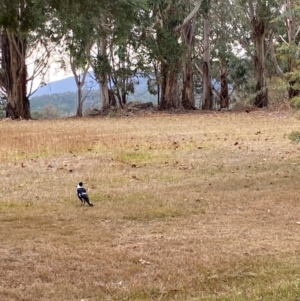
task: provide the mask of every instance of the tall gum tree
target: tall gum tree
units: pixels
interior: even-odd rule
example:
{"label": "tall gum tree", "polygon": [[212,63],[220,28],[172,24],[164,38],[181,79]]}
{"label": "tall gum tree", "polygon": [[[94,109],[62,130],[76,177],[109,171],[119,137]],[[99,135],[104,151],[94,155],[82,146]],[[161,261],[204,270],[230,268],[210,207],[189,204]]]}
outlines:
{"label": "tall gum tree", "polygon": [[161,79],[161,96],[160,109],[165,110],[173,108],[178,108],[180,104],[180,99],[178,75],[179,75],[181,68],[180,60],[182,52],[182,48],[178,41],[178,33],[174,34],[174,29],[178,22],[178,12],[175,5],[169,0],[168,2],[158,6],[156,14],[157,21],[156,26],[156,44],[160,63]]}
{"label": "tall gum tree", "polygon": [[275,0],[266,1],[264,0],[237,0],[232,3],[228,1],[229,5],[233,7],[231,14],[234,21],[234,26],[239,33],[239,41],[244,48],[248,56],[250,56],[254,64],[255,78],[256,83],[255,86],[255,92],[254,105],[260,108],[266,107],[269,101],[268,90],[266,79],[266,62],[269,51],[269,41],[273,25],[271,22],[273,18],[273,13],[278,4]]}
{"label": "tall gum tree", "polygon": [[[202,26],[197,26],[196,43],[199,49],[198,50],[193,63],[196,70],[199,75],[202,89],[202,101],[201,105],[202,109],[207,110],[223,108],[228,108],[229,104],[228,73],[228,62],[232,52],[232,42],[234,38],[232,33],[229,15],[230,6],[226,6],[226,10],[224,12],[224,1],[214,0],[209,1],[204,1],[201,7],[201,22]],[[216,83],[220,85],[221,89],[216,88]],[[212,96],[214,92],[215,97]]]}
{"label": "tall gum tree", "polygon": [[180,31],[181,35],[180,37],[182,41],[184,48],[182,59],[182,106],[186,109],[195,109],[194,84],[193,60],[193,56],[195,51],[195,40],[196,28],[198,24],[198,20],[197,15],[200,9],[203,0],[194,1],[192,0],[184,1],[184,14],[187,10],[189,13],[185,18],[182,23],[175,28],[175,32]]}
{"label": "tall gum tree", "polygon": [[98,34],[95,40],[95,46],[91,49],[89,59],[94,72],[99,84],[100,90],[100,106],[102,109],[106,108],[115,104],[115,101],[109,88],[109,82],[108,78],[111,68],[109,61],[107,51],[108,53],[108,38],[109,34],[107,33],[107,29],[103,30],[103,29],[109,20],[102,12],[97,19],[97,26],[94,28],[98,28],[97,29],[96,33],[99,29],[103,33],[99,35]]}
{"label": "tall gum tree", "polygon": [[88,57],[90,50],[92,46],[92,42],[89,38],[88,35],[91,28],[85,25],[81,20],[77,18],[77,27],[80,27],[76,31],[75,35],[70,34],[65,36],[65,44],[68,54],[70,67],[76,84],[77,90],[77,104],[76,117],[83,117],[83,103],[85,99],[83,88],[84,88],[86,82],[86,78],[89,71],[90,65]]}
{"label": "tall gum tree", "polygon": [[6,109],[7,113],[5,117],[29,119],[30,117],[30,107],[29,100],[27,96],[27,66],[25,61],[27,49],[27,42],[26,38],[19,34],[15,33],[9,29],[7,29],[2,31],[0,39],[2,56],[1,62],[2,68],[1,85],[3,86],[7,96],[7,107]]}
{"label": "tall gum tree", "polygon": [[265,71],[265,63],[266,51],[265,46],[266,32],[267,30],[266,25],[267,25],[264,19],[260,14],[265,8],[263,4],[259,0],[255,5],[252,1],[248,1],[248,11],[250,22],[251,23],[253,40],[256,48],[256,53],[253,57],[256,74],[256,96],[254,102],[255,106],[262,108],[268,106],[268,89],[266,84]]}
{"label": "tall gum tree", "polygon": [[27,119],[31,118],[29,97],[35,88],[33,88],[38,82],[43,83],[45,74],[49,66],[50,54],[56,43],[52,43],[50,39],[51,35],[48,29],[52,14],[51,7],[49,1],[43,0],[2,0],[0,3],[0,88],[4,93],[7,103],[6,113],[7,117]]}
{"label": "tall gum tree", "polygon": [[94,32],[95,30],[94,39],[94,46],[90,49],[89,60],[90,64],[94,72],[96,78],[99,84],[100,92],[100,107],[103,109],[107,108],[116,104],[116,101],[113,94],[110,89],[109,84],[109,75],[111,71],[111,68],[108,55],[109,43],[110,36],[112,31],[111,24],[111,16],[106,12],[102,11],[97,14],[93,20],[94,24]]}
{"label": "tall gum tree", "polygon": [[[295,54],[288,58],[288,74],[290,73],[291,75],[298,69],[299,65],[297,62],[297,58],[299,51],[299,47],[296,41],[297,36],[299,33],[299,28],[296,32],[296,15],[295,8],[296,10],[295,0],[286,0],[286,11],[288,15],[285,19],[286,26],[288,34],[288,44],[292,54]],[[299,75],[297,79],[293,79],[293,76],[288,75],[289,81],[289,86],[288,91],[289,99],[293,98],[300,95]]]}
{"label": "tall gum tree", "polygon": [[160,110],[166,110],[174,108],[178,108],[181,106],[180,87],[179,78],[182,68],[181,62],[184,48],[179,41],[180,33],[181,28],[177,28],[183,19],[181,15],[182,11],[182,3],[174,0],[163,1],[157,0],[152,1],[147,1],[147,9],[142,16],[140,24],[142,45],[146,50],[149,62],[154,66],[156,82],[159,87],[159,106]]}
{"label": "tall gum tree", "polygon": [[183,56],[182,71],[182,106],[186,109],[194,109],[195,107],[194,87],[193,74],[193,67],[192,58],[194,47],[195,39],[194,34],[195,36],[195,28],[196,24],[195,20],[192,20],[182,28],[181,33],[182,39],[185,43],[186,50]]}
{"label": "tall gum tree", "polygon": [[210,66],[210,58],[211,60],[210,53],[210,10],[211,0],[204,0],[202,4],[203,10],[203,52],[202,75],[202,110],[211,110],[213,107],[213,96],[211,83]]}
{"label": "tall gum tree", "polygon": [[[300,75],[298,71],[299,69],[299,36],[300,32],[299,21],[299,4],[294,0],[282,0],[281,3],[280,9],[276,15],[280,14],[280,17],[276,17],[276,25],[280,26],[283,22],[285,33],[277,33],[272,37],[271,50],[271,58],[278,76],[286,82],[288,86],[288,96],[290,100],[300,96]],[[285,70],[281,67],[283,66]]]}
{"label": "tall gum tree", "polygon": [[111,89],[119,103],[119,106],[123,107],[127,102],[128,95],[134,92],[134,84],[138,82],[136,79],[139,72],[140,60],[137,52],[138,52],[135,33],[134,35],[136,17],[135,12],[136,8],[128,7],[125,6],[123,10],[117,12],[117,18],[115,19],[113,28],[110,36],[108,57],[111,69],[109,76],[110,82],[114,84]]}
{"label": "tall gum tree", "polygon": [[[55,9],[57,18],[58,18],[62,28],[58,34],[59,36],[63,37],[71,32],[73,41],[76,41],[76,53],[79,53],[81,57],[80,62],[85,56],[87,62],[93,70],[101,91],[100,100],[100,106],[107,107],[109,104],[108,73],[109,69],[109,65],[106,53],[107,49],[107,45],[106,38],[111,28],[113,20],[106,17],[107,15],[111,16],[111,1],[101,0],[102,1],[92,0],[67,0],[63,1],[59,0],[48,0],[51,2],[51,6]],[[116,0],[114,4],[118,9],[120,3],[122,3],[126,0]],[[89,49],[88,53],[85,52]],[[67,46],[67,52],[69,50]]]}
{"label": "tall gum tree", "polygon": [[27,0],[2,0],[0,3],[0,65],[1,70],[0,84],[5,92],[7,99],[7,117],[29,119],[30,117],[30,105],[27,93],[28,72],[26,59],[28,51],[31,46],[30,42],[39,37],[37,32],[42,28],[45,21],[46,11],[45,9],[46,5],[42,0],[33,1]]}
{"label": "tall gum tree", "polygon": [[[236,41],[236,33],[232,29],[232,24],[230,15],[231,7],[224,4],[224,0],[214,0],[211,8],[214,13],[214,20],[218,19],[218,22],[212,22],[211,26],[211,30],[212,60],[211,58],[212,64],[211,72],[213,78],[217,79],[220,85],[219,89],[213,85],[213,91],[218,99],[218,104],[217,108],[221,109],[225,109],[229,108],[231,94],[233,85],[232,78],[232,73],[230,61],[233,61],[238,52],[235,48],[232,41]],[[229,84],[231,84],[231,89],[229,89]]]}
{"label": "tall gum tree", "polygon": [[93,32],[94,44],[91,49],[89,58],[91,66],[99,83],[100,89],[100,106],[104,108],[117,105],[117,99],[120,106],[122,106],[126,103],[127,95],[131,92],[133,87],[132,82],[132,76],[135,72],[136,68],[131,56],[134,52],[127,50],[135,48],[130,46],[134,44],[132,32],[135,25],[136,17],[140,7],[140,2],[132,0],[119,0],[117,3],[109,1],[98,9],[91,20],[93,23]]}
{"label": "tall gum tree", "polygon": [[70,65],[75,81],[77,89],[77,105],[76,116],[78,117],[82,117],[83,115],[83,105],[85,98],[83,94],[83,89],[86,82],[86,77],[87,77],[90,66],[88,60],[85,59],[81,60],[77,57],[71,54],[70,55]]}

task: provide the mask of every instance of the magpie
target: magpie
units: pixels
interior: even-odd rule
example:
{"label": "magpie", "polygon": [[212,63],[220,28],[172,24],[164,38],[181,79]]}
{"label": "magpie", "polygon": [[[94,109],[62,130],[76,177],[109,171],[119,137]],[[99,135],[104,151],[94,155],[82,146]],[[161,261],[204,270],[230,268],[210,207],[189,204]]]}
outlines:
{"label": "magpie", "polygon": [[83,186],[83,182],[79,182],[78,186],[77,187],[77,195],[81,202],[81,205],[85,205],[85,203],[86,201],[89,206],[93,206],[93,205],[90,201],[87,193],[85,188]]}

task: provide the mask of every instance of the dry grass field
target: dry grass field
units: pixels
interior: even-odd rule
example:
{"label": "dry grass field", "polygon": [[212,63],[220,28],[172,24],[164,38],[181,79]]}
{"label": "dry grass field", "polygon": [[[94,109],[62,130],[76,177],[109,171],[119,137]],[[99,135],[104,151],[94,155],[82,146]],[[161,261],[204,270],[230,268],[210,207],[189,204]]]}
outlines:
{"label": "dry grass field", "polygon": [[[249,114],[232,112],[220,113],[155,114],[117,118],[95,118],[41,121],[0,122],[1,135],[0,152],[1,169],[0,234],[0,300],[8,301],[13,300],[79,300],[91,301],[104,300],[177,300],[182,301],[223,300],[281,300],[300,300],[300,224],[300,147],[289,140],[287,136],[300,128],[300,120],[292,113],[257,111]],[[76,184],[83,180],[95,207],[81,206],[76,194]]]}

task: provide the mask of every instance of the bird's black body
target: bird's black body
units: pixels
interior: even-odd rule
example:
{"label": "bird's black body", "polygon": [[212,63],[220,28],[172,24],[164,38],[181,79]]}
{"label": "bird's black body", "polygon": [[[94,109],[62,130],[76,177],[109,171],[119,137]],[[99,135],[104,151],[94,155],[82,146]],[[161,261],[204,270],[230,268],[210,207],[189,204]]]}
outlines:
{"label": "bird's black body", "polygon": [[84,189],[83,184],[84,183],[80,182],[77,187],[77,195],[80,200],[82,205],[85,205],[85,201],[89,206],[93,206],[93,205],[90,201],[87,193],[85,187]]}

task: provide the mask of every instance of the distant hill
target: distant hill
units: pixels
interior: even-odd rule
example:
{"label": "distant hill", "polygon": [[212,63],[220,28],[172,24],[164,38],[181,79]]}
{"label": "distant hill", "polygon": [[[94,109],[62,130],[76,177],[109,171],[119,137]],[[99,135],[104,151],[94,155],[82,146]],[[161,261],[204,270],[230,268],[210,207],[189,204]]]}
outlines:
{"label": "distant hill", "polygon": [[[31,111],[42,111],[46,105],[50,104],[60,109],[63,114],[73,114],[76,112],[77,104],[77,89],[74,77],[71,76],[61,80],[51,82],[45,86],[38,89],[34,95],[30,99]],[[138,79],[138,84],[135,84],[135,94],[128,94],[128,101],[136,101],[147,102],[152,101],[155,105],[157,102],[157,96],[152,95],[148,92],[147,79],[140,77]],[[84,109],[91,107],[95,107],[99,106],[100,100],[100,92],[98,83],[90,76],[88,76],[84,90],[89,92],[84,103]]]}
{"label": "distant hill", "polygon": [[[45,95],[57,94],[67,92],[76,92],[77,90],[75,80],[73,76],[71,76],[60,80],[54,81],[53,81],[44,86],[39,88],[34,94],[32,97],[35,97]],[[93,74],[89,74],[87,77],[86,82],[86,86],[89,87],[93,87],[93,90],[97,90],[99,89],[99,85],[95,80],[93,77]]]}

